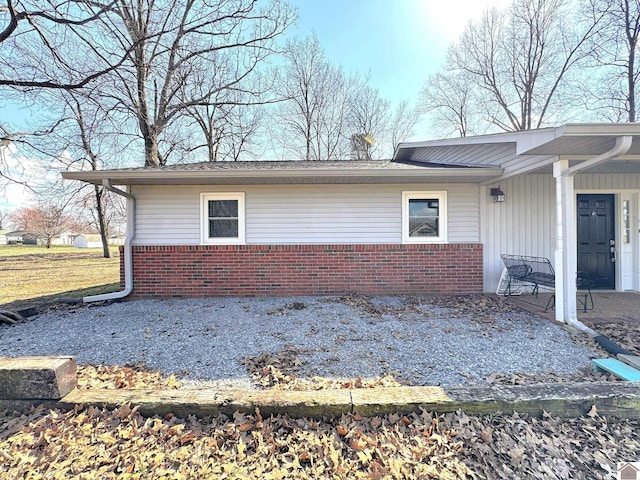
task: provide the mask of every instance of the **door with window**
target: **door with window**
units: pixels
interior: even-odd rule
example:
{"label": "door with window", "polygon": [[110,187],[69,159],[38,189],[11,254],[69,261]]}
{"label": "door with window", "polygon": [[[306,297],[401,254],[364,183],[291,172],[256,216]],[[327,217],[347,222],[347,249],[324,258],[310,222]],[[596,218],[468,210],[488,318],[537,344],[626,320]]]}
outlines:
{"label": "door with window", "polygon": [[578,271],[587,272],[594,283],[594,289],[615,289],[615,266],[616,256],[614,210],[614,195],[608,194],[579,194],[577,198],[577,265]]}

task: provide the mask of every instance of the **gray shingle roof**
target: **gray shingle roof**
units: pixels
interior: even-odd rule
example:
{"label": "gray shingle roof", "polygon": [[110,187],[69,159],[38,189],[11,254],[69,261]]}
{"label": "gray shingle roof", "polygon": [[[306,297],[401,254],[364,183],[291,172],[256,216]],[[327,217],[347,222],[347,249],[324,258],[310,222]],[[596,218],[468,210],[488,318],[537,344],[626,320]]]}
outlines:
{"label": "gray shingle roof", "polygon": [[339,170],[402,169],[424,169],[426,165],[422,165],[394,162],[387,160],[354,160],[324,161],[235,161],[207,162],[176,164],[152,167],[142,167],[118,169],[112,170],[120,172],[167,171],[198,171],[203,172],[251,170],[299,170],[303,169],[316,170]]}

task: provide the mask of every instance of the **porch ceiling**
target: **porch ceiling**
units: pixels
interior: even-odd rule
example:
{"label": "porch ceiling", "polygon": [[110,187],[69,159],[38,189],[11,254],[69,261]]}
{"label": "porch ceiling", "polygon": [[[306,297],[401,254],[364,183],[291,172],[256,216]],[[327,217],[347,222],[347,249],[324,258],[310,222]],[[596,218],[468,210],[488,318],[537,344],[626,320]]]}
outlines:
{"label": "porch ceiling", "polygon": [[421,142],[402,143],[398,145],[393,160],[398,161],[431,162],[460,166],[468,165],[499,168],[503,169],[503,178],[524,173],[551,173],[553,162],[559,158],[569,159],[573,165],[611,150],[619,136],[633,136],[633,143],[626,155],[589,170],[588,173],[640,173],[640,124],[567,124],[559,127],[535,130]]}

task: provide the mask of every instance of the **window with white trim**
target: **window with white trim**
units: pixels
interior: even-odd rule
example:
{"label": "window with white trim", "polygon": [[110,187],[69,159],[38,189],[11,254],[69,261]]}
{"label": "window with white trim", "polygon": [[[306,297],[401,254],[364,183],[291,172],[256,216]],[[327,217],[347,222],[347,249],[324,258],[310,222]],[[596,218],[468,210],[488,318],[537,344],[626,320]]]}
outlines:
{"label": "window with white trim", "polygon": [[206,194],[201,194],[201,237],[202,243],[209,244],[245,244],[245,210],[244,193],[226,193]]}
{"label": "window with white trim", "polygon": [[447,192],[441,191],[436,192],[402,192],[402,239],[403,243],[445,243],[447,240]]}

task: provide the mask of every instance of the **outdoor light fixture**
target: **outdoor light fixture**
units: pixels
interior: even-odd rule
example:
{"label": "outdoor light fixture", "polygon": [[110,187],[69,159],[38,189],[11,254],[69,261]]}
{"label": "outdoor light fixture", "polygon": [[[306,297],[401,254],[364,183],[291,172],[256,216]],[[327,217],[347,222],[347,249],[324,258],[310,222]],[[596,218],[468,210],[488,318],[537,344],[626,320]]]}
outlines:
{"label": "outdoor light fixture", "polygon": [[499,203],[501,203],[505,201],[505,195],[503,191],[498,187],[499,188],[491,188],[491,189],[490,193],[493,198],[494,202]]}

